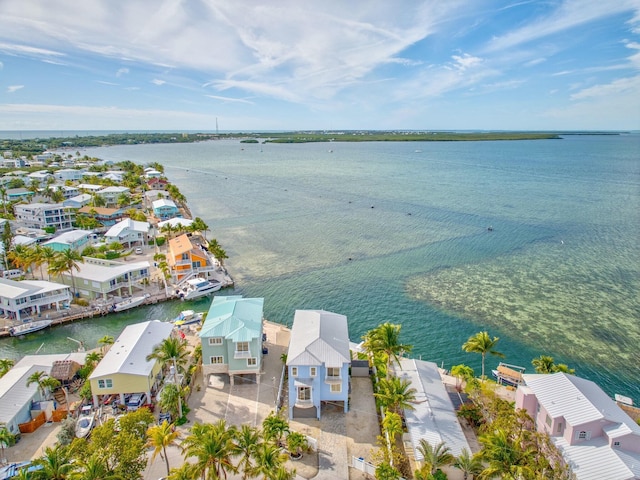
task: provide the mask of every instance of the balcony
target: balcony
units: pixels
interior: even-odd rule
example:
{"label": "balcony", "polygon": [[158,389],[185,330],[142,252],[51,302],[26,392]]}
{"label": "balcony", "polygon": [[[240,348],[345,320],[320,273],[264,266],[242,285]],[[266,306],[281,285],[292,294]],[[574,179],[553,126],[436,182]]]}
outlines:
{"label": "balcony", "polygon": [[325,378],[325,383],[330,384],[335,384],[342,383],[342,378],[340,375],[336,376],[331,375],[327,375]]}
{"label": "balcony", "polygon": [[249,351],[240,351],[236,350],[235,352],[234,350],[234,359],[242,359],[251,358],[252,356],[251,352]]}

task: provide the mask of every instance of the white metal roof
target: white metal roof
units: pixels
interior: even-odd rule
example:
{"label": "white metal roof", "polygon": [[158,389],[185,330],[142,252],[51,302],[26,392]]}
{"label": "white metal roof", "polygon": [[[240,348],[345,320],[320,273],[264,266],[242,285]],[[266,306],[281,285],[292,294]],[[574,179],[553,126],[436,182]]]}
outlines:
{"label": "white metal roof", "polygon": [[[73,353],[51,354],[47,354],[27,355],[22,358],[15,364],[13,368],[20,367],[29,367],[36,365],[44,367],[40,369],[45,371],[49,374],[54,362],[59,361],[72,360],[81,365],[86,364],[86,352],[71,352]],[[77,345],[70,342],[70,345],[76,346]]]}
{"label": "white metal roof", "polygon": [[563,437],[551,437],[567,460],[578,480],[631,480],[640,478],[640,453],[635,453],[610,447],[605,437],[599,437],[573,445],[569,444]]}
{"label": "white metal roof", "polygon": [[108,266],[89,263],[79,263],[79,270],[73,275],[77,279],[83,279],[100,282],[110,280],[118,277],[130,272],[150,267],[149,261],[140,261],[142,262],[120,263],[117,264],[113,263]]}
{"label": "white metal roof", "polygon": [[90,232],[85,230],[72,230],[60,234],[48,241],[43,243],[43,245],[48,245],[54,243],[59,243],[70,244],[82,238],[89,236]]}
{"label": "white metal roof", "polygon": [[11,422],[16,414],[26,403],[31,401],[37,391],[38,387],[36,383],[27,386],[27,379],[34,373],[38,371],[43,371],[48,372],[50,368],[40,365],[29,365],[25,366],[15,366],[8,371],[0,380],[0,424]]}
{"label": "white metal roof", "polygon": [[414,455],[417,460],[423,460],[422,454],[415,448],[419,445],[420,439],[426,439],[433,447],[443,441],[455,457],[459,456],[464,448],[471,450],[459,422],[453,405],[441,378],[438,367],[435,363],[412,359],[401,358],[401,370],[396,369],[396,375],[401,379],[405,379],[411,382],[411,387],[416,389],[415,411],[404,410],[408,432],[414,449]]}
{"label": "white metal roof", "polygon": [[3,288],[0,297],[13,299],[33,295],[37,293],[44,293],[61,289],[68,289],[69,287],[63,284],[53,282],[37,280],[28,280],[16,281],[0,278],[0,286]]}
{"label": "white metal roof", "polygon": [[162,207],[172,207],[177,208],[175,203],[172,200],[168,199],[161,199],[153,201],[152,206],[154,209]]}
{"label": "white metal roof", "polygon": [[296,310],[292,327],[287,360],[287,365],[324,365],[328,367],[341,367],[345,363],[350,362],[347,316],[321,310]]}
{"label": "white metal roof", "polygon": [[162,229],[167,224],[171,225],[171,227],[175,227],[179,225],[181,225],[185,227],[189,227],[193,222],[193,220],[184,218],[176,217],[169,219],[158,223],[158,229]]}
{"label": "white metal roof", "polygon": [[139,232],[148,233],[150,226],[148,222],[137,221],[127,218],[117,223],[113,226],[105,233],[105,237],[117,237],[126,229],[130,231],[134,231]]}
{"label": "white metal roof", "polygon": [[147,361],[146,358],[157,344],[170,337],[174,324],[157,320],[151,320],[126,327],[94,370],[89,379],[103,378],[117,373],[133,375],[148,376],[152,371],[155,361]]}

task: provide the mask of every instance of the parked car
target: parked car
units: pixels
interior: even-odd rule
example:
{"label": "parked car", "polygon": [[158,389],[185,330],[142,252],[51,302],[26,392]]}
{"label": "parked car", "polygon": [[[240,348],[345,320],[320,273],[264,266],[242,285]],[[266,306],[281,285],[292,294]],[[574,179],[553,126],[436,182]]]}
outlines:
{"label": "parked car", "polygon": [[127,403],[127,411],[135,411],[139,408],[147,403],[147,397],[145,393],[139,393],[131,395]]}
{"label": "parked car", "polygon": [[143,249],[140,247],[136,247],[135,249],[135,253],[137,254],[141,254],[143,253]]}

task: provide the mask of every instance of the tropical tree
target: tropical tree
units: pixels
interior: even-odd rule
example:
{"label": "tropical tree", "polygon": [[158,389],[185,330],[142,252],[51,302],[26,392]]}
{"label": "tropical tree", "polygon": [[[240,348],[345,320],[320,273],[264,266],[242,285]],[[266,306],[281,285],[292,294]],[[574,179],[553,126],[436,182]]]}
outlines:
{"label": "tropical tree", "polygon": [[63,193],[61,189],[50,188],[49,190],[48,188],[49,198],[50,198],[52,202],[57,203],[63,202],[65,198]]}
{"label": "tropical tree", "polygon": [[114,344],[114,337],[110,335],[105,335],[98,340],[97,343],[100,347],[103,353],[107,350],[109,346]]}
{"label": "tropical tree", "polygon": [[393,324],[387,322],[368,332],[363,337],[364,342],[363,345],[364,349],[373,356],[382,355],[386,365],[386,378],[390,379],[390,369],[392,361],[399,365],[401,355],[408,353],[412,350],[412,345],[400,343],[400,335],[401,325]]}
{"label": "tropical tree", "polygon": [[75,284],[75,278],[73,274],[73,270],[80,271],[80,263],[83,263],[83,259],[81,255],[74,250],[69,248],[57,253],[52,264],[49,264],[49,272],[55,275],[59,275],[65,272],[69,272],[72,282],[72,287],[75,295],[76,291]]}
{"label": "tropical tree", "polygon": [[169,424],[165,419],[162,424],[149,427],[147,431],[147,436],[148,438],[147,445],[154,449],[151,459],[152,463],[161,451],[164,457],[168,475],[170,472],[170,466],[166,448],[173,445],[177,445],[177,440],[180,435],[179,431],[176,431],[173,424]]}
{"label": "tropical tree", "polygon": [[92,194],[91,206],[96,208],[100,207],[104,207],[106,205],[106,201],[103,197],[99,195],[94,193],[95,194]]}
{"label": "tropical tree", "polygon": [[46,447],[42,456],[34,460],[31,464],[41,468],[30,473],[33,480],[67,480],[74,467],[68,448],[60,445],[52,447]]}
{"label": "tropical tree", "polygon": [[395,443],[396,437],[403,432],[402,420],[401,416],[397,413],[390,411],[386,411],[382,423],[382,425],[389,437],[391,442]]}
{"label": "tropical tree", "polygon": [[287,449],[290,455],[294,457],[298,457],[304,450],[308,449],[309,445],[306,436],[299,432],[292,431],[286,436],[286,441]]}
{"label": "tropical tree", "polygon": [[289,425],[286,419],[274,412],[272,412],[262,421],[262,426],[263,436],[266,441],[271,442],[278,446],[282,445],[282,440],[285,434],[289,433]]}
{"label": "tropical tree", "polygon": [[394,467],[387,462],[383,462],[376,466],[375,475],[376,480],[399,480],[401,477],[401,473]]}
{"label": "tropical tree", "polygon": [[239,460],[238,467],[243,473],[243,480],[249,479],[249,474],[255,467],[254,459],[256,450],[261,441],[261,435],[258,429],[248,424],[243,424],[237,432],[235,439],[235,454],[240,456]]}
{"label": "tropical tree", "polygon": [[174,337],[169,337],[153,347],[152,354],[147,355],[146,359],[147,361],[156,360],[160,363],[163,369],[168,365],[174,363],[179,370],[184,371],[184,366],[188,362],[189,354],[187,347],[189,346],[186,340]]}
{"label": "tropical tree", "polygon": [[189,229],[193,232],[200,231],[203,235],[206,242],[206,237],[206,233],[209,228],[207,224],[199,217],[195,217]]}
{"label": "tropical tree", "polygon": [[276,478],[275,474],[283,468],[288,457],[278,445],[268,442],[262,442],[255,448],[255,463],[254,468],[251,469],[249,476],[252,477],[259,477],[265,480],[270,480]]}
{"label": "tropical tree", "polygon": [[47,388],[52,389],[56,388],[61,384],[58,380],[54,378],[49,376],[46,372],[42,371],[36,371],[28,377],[26,385],[28,387],[32,384],[36,383],[40,391],[42,397],[44,398],[46,394]]}
{"label": "tropical tree", "polygon": [[404,410],[416,410],[413,405],[416,401],[417,390],[411,386],[411,382],[406,379],[401,379],[397,377],[392,377],[388,379],[381,379],[378,384],[378,390],[374,395],[379,401],[384,408],[399,414]]}
{"label": "tropical tree", "polygon": [[485,362],[486,354],[488,353],[495,356],[504,357],[504,354],[494,349],[499,340],[499,336],[492,339],[486,331],[482,331],[472,336],[463,344],[462,348],[465,352],[478,353],[482,355],[482,373],[481,377],[485,379]]}
{"label": "tropical tree", "polygon": [[14,366],[15,362],[14,360],[4,358],[6,359],[0,359],[0,378],[2,377]]}
{"label": "tropical tree", "polygon": [[158,402],[159,405],[162,410],[170,413],[174,419],[181,419],[184,413],[180,411],[181,407],[185,402],[185,394],[188,387],[183,388],[179,385],[171,383],[167,383],[162,389]]}
{"label": "tropical tree", "polygon": [[40,253],[40,259],[43,263],[47,265],[48,280],[50,280],[50,276],[48,268],[51,263],[55,261],[56,256],[57,252],[53,248],[49,246],[42,246]]}
{"label": "tropical tree", "polygon": [[417,448],[418,452],[422,455],[424,464],[432,475],[436,473],[437,469],[454,463],[455,458],[451,453],[450,448],[446,446],[444,442],[441,442],[434,446],[424,439],[420,439],[419,444]]}
{"label": "tropical tree", "polygon": [[535,472],[532,466],[535,462],[535,451],[529,447],[521,447],[521,443],[519,438],[511,438],[504,429],[497,429],[492,432],[480,436],[479,440],[483,447],[480,453],[480,458],[487,463],[487,464],[480,474],[481,478],[499,478],[513,480],[519,480],[525,478],[535,478]]}
{"label": "tropical tree", "polygon": [[130,195],[126,193],[123,193],[119,195],[117,199],[117,203],[120,208],[124,207],[130,204],[131,200],[131,199]]}
{"label": "tropical tree", "polygon": [[86,354],[85,359],[86,364],[91,366],[91,368],[94,368],[97,363],[99,363],[102,358],[102,354],[96,351],[91,351]]}
{"label": "tropical tree", "polygon": [[14,267],[24,270],[26,272],[31,264],[31,252],[29,247],[22,245],[18,244],[13,247],[6,255],[8,260],[11,261]]}
{"label": "tropical tree", "polygon": [[454,462],[453,465],[456,468],[462,471],[464,480],[468,480],[470,475],[473,480],[473,476],[477,475],[482,471],[483,467],[482,461],[480,460],[479,456],[471,454],[467,448],[463,448],[460,454]]}
{"label": "tropical tree", "polygon": [[197,423],[191,427],[190,433],[182,443],[183,452],[186,458],[194,458],[195,472],[198,477],[210,479],[226,478],[229,472],[237,473],[237,468],[232,461],[236,448],[233,441],[236,435],[236,430],[234,426],[228,427],[223,419],[213,424],[201,424]]}
{"label": "tropical tree", "polygon": [[452,366],[451,370],[451,374],[456,378],[456,389],[460,390],[461,381],[468,381],[474,377],[474,372],[472,368],[468,366],[463,364]]}
{"label": "tropical tree", "polygon": [[0,459],[0,463],[6,458],[4,451],[5,447],[10,447],[14,445],[16,439],[15,435],[10,432],[5,426],[0,426],[0,448],[2,452],[2,455]]}
{"label": "tropical tree", "polygon": [[532,360],[532,364],[535,368],[536,373],[544,374],[548,374],[560,372],[572,374],[575,373],[575,370],[570,368],[564,364],[556,364],[553,357],[545,355],[540,355],[540,356]]}
{"label": "tropical tree", "polygon": [[7,215],[7,190],[4,186],[0,186],[0,199],[2,203],[4,216],[6,219]]}
{"label": "tropical tree", "polygon": [[105,461],[98,452],[95,452],[87,458],[81,455],[74,457],[74,470],[68,478],[71,480],[126,480],[124,477],[111,473],[108,468]]}

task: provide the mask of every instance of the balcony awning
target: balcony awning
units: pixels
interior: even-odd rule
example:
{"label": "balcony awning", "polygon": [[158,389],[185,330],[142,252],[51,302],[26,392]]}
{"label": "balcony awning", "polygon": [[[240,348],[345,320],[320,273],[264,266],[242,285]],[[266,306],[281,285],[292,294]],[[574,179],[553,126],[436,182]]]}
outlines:
{"label": "balcony awning", "polygon": [[302,386],[303,387],[308,386],[312,386],[313,382],[313,378],[296,378],[294,381],[294,386],[298,387]]}

